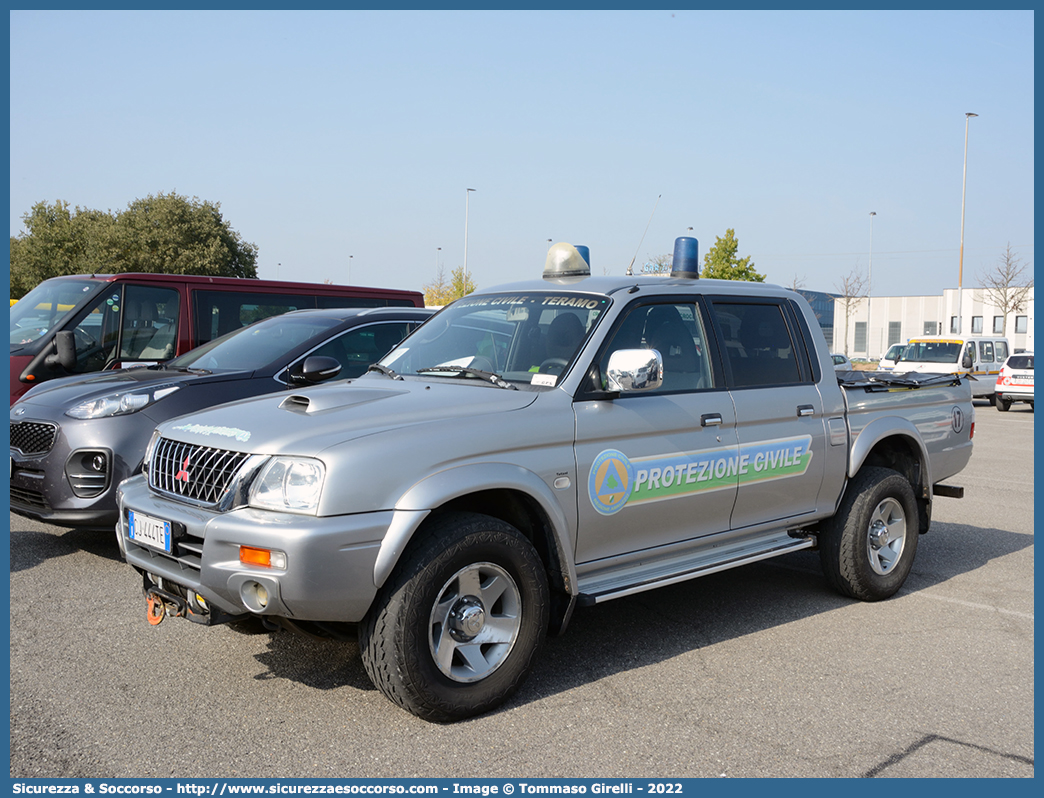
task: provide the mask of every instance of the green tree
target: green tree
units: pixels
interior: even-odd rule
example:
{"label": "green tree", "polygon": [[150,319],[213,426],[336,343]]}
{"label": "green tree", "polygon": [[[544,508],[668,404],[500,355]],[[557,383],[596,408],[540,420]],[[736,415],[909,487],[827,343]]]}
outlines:
{"label": "green tree", "polygon": [[422,291],[424,295],[425,306],[430,307],[440,307],[450,303],[453,299],[450,294],[451,289],[446,280],[443,268],[439,266],[436,276],[433,280],[422,287]]}
{"label": "green tree", "polygon": [[63,274],[142,272],[257,278],[257,246],[247,242],[221,217],[220,204],[161,193],[135,200],[119,213],[77,208],[71,211],[67,202],[59,200],[54,205],[38,202],[23,218],[26,231],[11,239],[11,297],[18,298],[44,279]]}
{"label": "green tree", "polygon": [[450,285],[450,293],[453,300],[461,298],[475,291],[477,287],[473,280],[470,273],[465,277],[463,265],[452,270]]}
{"label": "green tree", "polygon": [[101,270],[102,257],[100,248],[114,222],[113,217],[107,213],[80,208],[70,209],[69,204],[59,200],[53,206],[41,201],[22,217],[26,232],[10,239],[10,289],[12,298],[19,298],[42,281],[58,275],[91,273]]}
{"label": "green tree", "polygon": [[701,278],[714,279],[739,280],[757,282],[764,282],[765,276],[756,271],[750,257],[737,258],[738,242],[733,229],[728,228],[724,237],[716,237],[715,245],[705,254],[704,267],[701,273]]}

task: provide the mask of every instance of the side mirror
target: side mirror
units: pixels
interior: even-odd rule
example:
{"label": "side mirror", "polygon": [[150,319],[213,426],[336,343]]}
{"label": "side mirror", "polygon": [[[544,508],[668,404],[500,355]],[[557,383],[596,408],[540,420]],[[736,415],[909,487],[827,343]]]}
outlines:
{"label": "side mirror", "polygon": [[19,375],[19,381],[32,385],[42,382],[52,377],[65,376],[71,373],[76,364],[75,342],[74,333],[70,331],[58,331],[49,344],[45,344]]}
{"label": "side mirror", "polygon": [[56,332],[52,345],[52,353],[45,358],[45,365],[52,369],[60,366],[67,371],[72,371],[76,363],[75,343],[74,332],[66,330]]}
{"label": "side mirror", "polygon": [[316,384],[330,379],[336,376],[342,369],[341,363],[333,357],[325,356],[309,356],[303,361],[300,371],[289,374],[290,382],[298,384]]}
{"label": "side mirror", "polygon": [[663,361],[660,352],[654,349],[628,349],[614,351],[610,356],[607,372],[608,383],[607,390],[622,393],[655,390],[663,384]]}
{"label": "side mirror", "polygon": [[968,370],[972,369],[974,364],[972,357],[969,353],[964,353],[962,360],[962,368]]}

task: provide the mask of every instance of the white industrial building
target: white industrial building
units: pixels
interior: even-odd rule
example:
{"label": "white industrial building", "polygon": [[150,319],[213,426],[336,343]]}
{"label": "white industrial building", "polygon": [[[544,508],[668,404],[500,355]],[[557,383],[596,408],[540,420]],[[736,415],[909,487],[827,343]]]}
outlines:
{"label": "white industrial building", "polygon": [[[1029,287],[1026,303],[1019,311],[1005,315],[990,302],[987,291],[982,288],[964,288],[958,303],[958,289],[945,289],[941,296],[908,296],[859,298],[851,301],[851,316],[846,320],[845,299],[834,297],[832,351],[842,352],[853,358],[879,359],[893,343],[903,343],[915,336],[949,334],[1006,336],[1011,344],[1012,351],[1033,350],[1034,312],[1033,288]],[[958,304],[961,309],[958,321]]]}

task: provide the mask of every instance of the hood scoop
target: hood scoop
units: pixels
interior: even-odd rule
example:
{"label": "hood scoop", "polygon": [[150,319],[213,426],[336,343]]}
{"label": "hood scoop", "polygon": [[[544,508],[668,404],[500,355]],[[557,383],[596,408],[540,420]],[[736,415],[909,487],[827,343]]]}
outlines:
{"label": "hood scoop", "polygon": [[308,396],[298,395],[291,395],[284,400],[280,405],[281,408],[290,410],[296,412],[309,412],[310,402]]}
{"label": "hood scoop", "polygon": [[346,391],[336,390],[320,390],[307,394],[291,394],[280,403],[279,407],[290,412],[302,414],[312,414],[357,405],[365,404],[382,399],[407,393],[406,391],[383,390],[375,390],[371,389]]}

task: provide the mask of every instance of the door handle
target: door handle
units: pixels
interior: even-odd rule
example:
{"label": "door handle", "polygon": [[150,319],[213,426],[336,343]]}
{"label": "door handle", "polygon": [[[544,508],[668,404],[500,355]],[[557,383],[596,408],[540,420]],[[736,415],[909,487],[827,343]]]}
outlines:
{"label": "door handle", "polygon": [[716,413],[709,414],[705,414],[701,415],[701,427],[705,427],[715,425],[720,425],[723,423],[721,415]]}
{"label": "door handle", "polygon": [[814,406],[810,405],[798,405],[797,408],[797,413],[798,417],[802,417],[811,416],[815,414]]}

